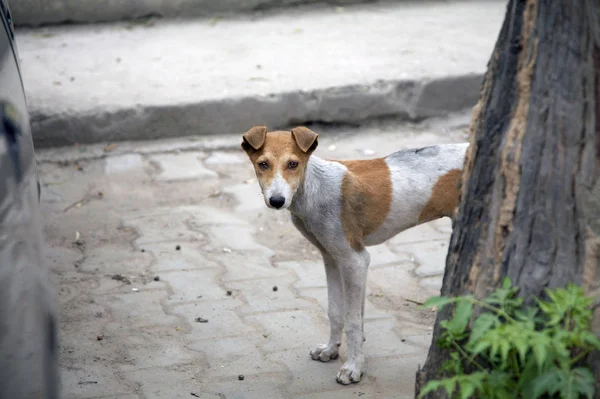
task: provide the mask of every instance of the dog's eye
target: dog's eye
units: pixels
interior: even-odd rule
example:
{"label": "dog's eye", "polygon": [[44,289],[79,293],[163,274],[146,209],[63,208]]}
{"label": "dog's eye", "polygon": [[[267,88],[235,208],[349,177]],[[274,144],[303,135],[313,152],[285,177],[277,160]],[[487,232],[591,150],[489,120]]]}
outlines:
{"label": "dog's eye", "polygon": [[298,166],[298,162],[294,161],[290,161],[288,165],[288,166],[290,169],[294,169]]}
{"label": "dog's eye", "polygon": [[267,163],[263,161],[263,162],[258,163],[259,168],[264,170],[268,169],[268,165]]}

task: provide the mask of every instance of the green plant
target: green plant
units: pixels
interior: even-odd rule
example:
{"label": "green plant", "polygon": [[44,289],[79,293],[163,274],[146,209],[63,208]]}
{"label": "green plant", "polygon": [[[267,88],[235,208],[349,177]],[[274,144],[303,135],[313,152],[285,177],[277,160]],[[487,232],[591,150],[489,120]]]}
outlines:
{"label": "green plant", "polygon": [[423,306],[438,309],[450,304],[455,305],[452,317],[439,323],[443,330],[438,345],[443,349],[449,350],[450,358],[441,369],[449,377],[428,382],[422,390],[419,398],[443,388],[449,397],[465,399],[472,397],[496,399],[534,399],[542,396],[573,399],[582,397],[593,398],[595,379],[590,369],[582,365],[582,361],[592,350],[600,350],[600,339],[591,332],[592,312],[591,307],[592,299],[585,296],[582,288],[571,284],[566,289],[546,290],[548,301],[537,299],[534,306],[523,306],[523,299],[517,296],[517,288],[513,287],[509,279],[504,279],[502,286],[485,299],[479,301],[472,296],[430,298]]}

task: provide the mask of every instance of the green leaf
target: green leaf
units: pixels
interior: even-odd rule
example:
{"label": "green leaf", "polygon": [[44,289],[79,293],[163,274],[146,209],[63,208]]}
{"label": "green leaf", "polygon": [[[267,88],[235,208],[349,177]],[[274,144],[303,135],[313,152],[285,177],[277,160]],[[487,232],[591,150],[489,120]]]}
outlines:
{"label": "green leaf", "polygon": [[454,378],[449,378],[440,381],[441,385],[445,390],[448,396],[452,398],[452,393],[454,392],[456,385],[456,379]]}
{"label": "green leaf", "polygon": [[472,397],[477,389],[481,394],[484,390],[483,383],[487,376],[487,372],[475,372],[468,375],[458,377],[459,392],[459,397],[462,399],[467,399]]}
{"label": "green leaf", "polygon": [[438,296],[434,297],[430,297],[430,298],[426,300],[426,302],[421,305],[420,304],[420,308],[432,308],[436,307],[439,310],[445,306],[446,305],[451,303],[456,302],[457,298],[451,298],[443,296]]}
{"label": "green leaf", "polygon": [[600,339],[593,333],[589,331],[587,331],[580,334],[583,342],[591,347],[595,349],[600,350]]}
{"label": "green leaf", "polygon": [[491,342],[487,340],[485,341],[482,340],[477,343],[470,349],[470,353],[475,357],[481,354],[485,351],[490,348],[491,344]]}
{"label": "green leaf", "polygon": [[546,334],[542,333],[538,333],[530,335],[530,344],[532,348],[534,357],[539,371],[541,371],[544,369],[544,365],[548,358],[548,350],[551,345],[550,338]]}
{"label": "green leaf", "polygon": [[495,326],[500,322],[499,317],[491,313],[482,313],[475,319],[472,330],[470,335],[469,344],[472,345],[476,344],[489,330]]}
{"label": "green leaf", "polygon": [[527,341],[527,337],[523,337],[523,339],[519,339],[515,340],[514,344],[517,351],[518,352],[521,363],[525,363],[526,359],[528,353],[530,348],[528,343]]}
{"label": "green leaf", "polygon": [[547,393],[551,395],[557,391],[560,384],[560,378],[557,368],[553,368],[544,373],[540,375],[533,380],[531,384],[532,390],[531,394],[533,399],[535,399]]}
{"label": "green leaf", "polygon": [[437,391],[441,386],[441,381],[439,380],[432,380],[427,383],[422,389],[419,395],[419,399],[423,398],[425,396],[430,393]]}
{"label": "green leaf", "polygon": [[472,397],[475,391],[476,387],[475,383],[469,380],[462,380],[464,381],[460,382],[459,389],[460,398],[463,399],[468,399]]}
{"label": "green leaf", "polygon": [[485,397],[507,399],[514,399],[515,395],[514,384],[510,382],[512,379],[512,375],[508,373],[497,370],[492,370],[486,379],[485,391],[489,394],[486,396],[482,396]]}
{"label": "green leaf", "polygon": [[503,365],[507,363],[508,354],[510,350],[511,346],[510,342],[506,340],[502,340],[499,345],[500,353]]}
{"label": "green leaf", "polygon": [[595,378],[592,372],[587,368],[582,367],[571,370],[570,377],[571,386],[573,393],[577,393],[575,397],[579,397],[579,395],[583,395],[589,399],[592,399],[594,395]]}
{"label": "green leaf", "polygon": [[469,322],[472,314],[473,306],[472,302],[462,301],[457,304],[452,318],[447,325],[448,332],[457,338],[466,331]]}
{"label": "green leaf", "polygon": [[502,284],[502,288],[506,290],[510,290],[512,287],[512,283],[509,277],[505,277],[503,280]]}

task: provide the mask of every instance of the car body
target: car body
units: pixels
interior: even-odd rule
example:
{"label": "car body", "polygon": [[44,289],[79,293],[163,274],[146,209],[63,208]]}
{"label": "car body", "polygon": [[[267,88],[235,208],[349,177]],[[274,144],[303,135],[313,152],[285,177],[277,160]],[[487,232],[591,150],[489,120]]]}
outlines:
{"label": "car body", "polygon": [[40,191],[37,176],[34,150],[25,95],[21,77],[13,27],[8,6],[5,0],[0,0],[0,399],[43,398],[58,398],[57,343],[57,310],[54,291],[44,257],[43,224],[39,207]]}

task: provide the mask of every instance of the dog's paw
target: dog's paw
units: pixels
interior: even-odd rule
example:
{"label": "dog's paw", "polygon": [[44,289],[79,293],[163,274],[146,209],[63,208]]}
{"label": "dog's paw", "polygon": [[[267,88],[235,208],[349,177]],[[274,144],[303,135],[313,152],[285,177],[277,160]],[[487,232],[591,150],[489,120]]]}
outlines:
{"label": "dog's paw", "polygon": [[337,359],[339,355],[339,349],[338,345],[319,344],[316,349],[315,349],[310,352],[311,358],[314,360],[318,360],[323,362],[327,362],[330,360]]}
{"label": "dog's paw", "polygon": [[364,359],[360,359],[360,360],[352,362],[348,361],[342,366],[336,377],[336,381],[341,384],[346,385],[353,383],[358,383],[365,372]]}

